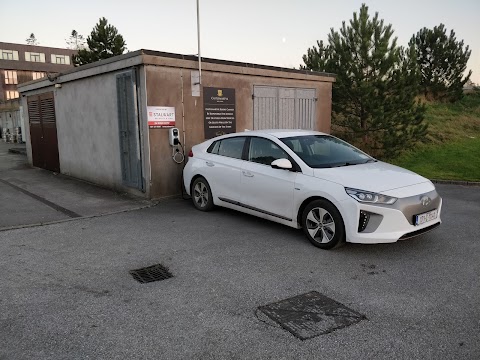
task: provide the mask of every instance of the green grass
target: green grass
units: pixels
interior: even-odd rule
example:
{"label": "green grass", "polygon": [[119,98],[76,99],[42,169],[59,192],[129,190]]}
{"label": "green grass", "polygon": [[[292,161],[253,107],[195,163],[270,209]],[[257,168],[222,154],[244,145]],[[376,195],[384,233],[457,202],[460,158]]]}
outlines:
{"label": "green grass", "polygon": [[403,154],[391,162],[402,167],[409,169],[431,179],[448,180],[480,181],[480,91],[473,94],[466,95],[462,100],[452,104],[448,103],[428,103],[425,119],[429,126],[429,132],[426,142]]}
{"label": "green grass", "polygon": [[473,139],[467,139],[460,141],[446,143],[442,145],[427,145],[412,151],[392,161],[395,164],[413,171],[422,175],[430,179],[447,180],[480,181],[480,137]]}

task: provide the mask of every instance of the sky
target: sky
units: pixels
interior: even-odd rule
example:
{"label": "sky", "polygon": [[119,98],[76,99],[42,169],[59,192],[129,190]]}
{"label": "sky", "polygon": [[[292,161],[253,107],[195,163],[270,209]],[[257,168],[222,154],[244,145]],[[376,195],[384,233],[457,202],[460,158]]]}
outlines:
{"label": "sky", "polygon": [[[472,80],[480,85],[480,0],[474,0],[371,0],[367,1],[345,0],[199,0],[201,56],[205,57],[291,68],[303,64],[302,55],[319,40],[326,40],[331,28],[338,30],[344,21],[348,22],[365,2],[372,17],[376,11],[386,24],[392,24],[399,45],[406,45],[411,37],[423,27],[432,28],[443,22],[448,31],[454,29],[457,40],[461,40],[473,50],[467,67],[473,71]],[[51,47],[67,47],[66,41],[73,29],[86,38],[101,17],[105,17],[122,35],[130,51],[145,49],[184,54],[197,54],[197,16],[196,0],[160,0],[154,1],[138,0],[134,1],[118,0],[83,0],[78,2],[50,0],[24,0],[20,1],[0,0],[0,42],[23,43],[33,31],[40,45]]]}

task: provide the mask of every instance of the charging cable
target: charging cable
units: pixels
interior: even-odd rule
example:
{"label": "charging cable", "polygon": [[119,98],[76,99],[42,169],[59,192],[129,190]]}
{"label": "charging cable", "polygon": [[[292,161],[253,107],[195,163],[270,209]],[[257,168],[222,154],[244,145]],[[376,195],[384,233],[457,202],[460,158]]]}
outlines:
{"label": "charging cable", "polygon": [[182,179],[180,186],[181,188],[181,193],[183,200],[187,200],[192,198],[186,194],[184,190],[183,179],[183,172],[186,164],[185,161],[185,151],[182,143],[177,139],[175,141],[175,145],[172,149],[172,160],[178,164],[183,164],[181,179]]}
{"label": "charging cable", "polygon": [[182,144],[177,140],[178,142],[176,146],[172,147],[172,158],[174,162],[178,164],[182,164],[184,161],[185,155],[184,157],[184,152]]}

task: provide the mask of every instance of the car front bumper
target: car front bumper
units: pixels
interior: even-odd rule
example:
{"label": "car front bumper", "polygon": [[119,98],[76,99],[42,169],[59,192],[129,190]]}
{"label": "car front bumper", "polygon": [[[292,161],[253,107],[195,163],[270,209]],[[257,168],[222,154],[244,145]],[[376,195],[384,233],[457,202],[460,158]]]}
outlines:
{"label": "car front bumper", "polygon": [[[353,199],[348,199],[339,203],[341,211],[344,215],[344,219],[347,242],[372,244],[379,243],[390,243],[420,235],[437,227],[441,222],[441,217],[442,200],[435,189],[431,191],[398,199],[394,205],[371,205],[357,202]],[[427,213],[436,210],[437,214],[436,218],[419,225],[415,225],[415,216]],[[428,204],[422,203],[422,198],[426,196],[429,198]],[[367,224],[362,224],[367,217]]]}

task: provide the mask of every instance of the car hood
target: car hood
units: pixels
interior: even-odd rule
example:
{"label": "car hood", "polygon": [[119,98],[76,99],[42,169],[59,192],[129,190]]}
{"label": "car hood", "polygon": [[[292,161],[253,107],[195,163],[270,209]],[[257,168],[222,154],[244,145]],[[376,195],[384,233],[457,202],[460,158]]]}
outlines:
{"label": "car hood", "polygon": [[374,163],[361,164],[331,168],[314,169],[314,176],[323,179],[337,183],[343,186],[358,189],[375,192],[383,192],[422,183],[429,182],[429,180],[411,171],[389,164],[378,161]]}

